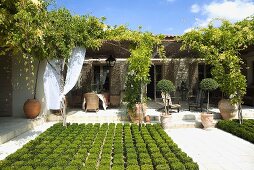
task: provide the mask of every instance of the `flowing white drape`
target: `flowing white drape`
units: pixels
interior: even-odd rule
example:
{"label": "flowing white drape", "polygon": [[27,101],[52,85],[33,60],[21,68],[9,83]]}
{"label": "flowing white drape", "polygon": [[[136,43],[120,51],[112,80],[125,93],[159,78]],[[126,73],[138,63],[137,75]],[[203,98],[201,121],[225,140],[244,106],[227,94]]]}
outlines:
{"label": "flowing white drape", "polygon": [[83,64],[85,56],[86,50],[83,48],[78,47],[73,50],[73,51],[71,56],[68,61],[67,66],[67,73],[65,81],[64,88],[63,92],[61,94],[61,80],[60,82],[61,75],[60,77],[61,68],[63,60],[52,60],[47,64],[44,75],[44,89],[47,106],[48,110],[49,109],[57,110],[61,108],[61,102],[63,98],[75,85],[78,80]]}

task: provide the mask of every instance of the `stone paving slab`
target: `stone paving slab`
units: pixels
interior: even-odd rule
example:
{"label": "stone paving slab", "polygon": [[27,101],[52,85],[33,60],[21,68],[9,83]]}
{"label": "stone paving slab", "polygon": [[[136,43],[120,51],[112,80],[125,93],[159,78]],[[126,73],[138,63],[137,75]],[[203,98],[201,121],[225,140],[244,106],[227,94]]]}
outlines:
{"label": "stone paving slab", "polygon": [[200,170],[254,170],[254,145],[249,142],[216,128],[211,128],[206,130],[195,128],[191,128],[187,129],[175,129],[165,130],[170,137],[177,143],[179,147],[191,157],[199,164]]}
{"label": "stone paving slab", "polygon": [[21,118],[9,117],[1,117],[0,120],[0,144],[4,143],[15,137],[32,129],[38,125],[42,124],[44,121],[44,120],[40,118],[32,119]]}
{"label": "stone paving slab", "polygon": [[34,128],[34,129],[28,131],[18,136],[3,144],[0,144],[0,160],[2,160],[10,154],[13,153],[24,145],[31,140],[35,139],[36,137],[53,125],[56,122],[47,122],[35,127]]}

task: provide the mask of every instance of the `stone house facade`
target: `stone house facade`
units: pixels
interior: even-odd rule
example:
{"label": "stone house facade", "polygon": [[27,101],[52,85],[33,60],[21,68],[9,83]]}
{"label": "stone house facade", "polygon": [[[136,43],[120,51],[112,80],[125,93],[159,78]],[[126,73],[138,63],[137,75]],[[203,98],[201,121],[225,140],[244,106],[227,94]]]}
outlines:
{"label": "stone house facade", "polygon": [[[109,93],[111,106],[119,106],[124,96],[125,85],[125,78],[128,66],[127,59],[130,54],[121,48],[128,46],[128,42],[120,42],[121,47],[113,45],[113,42],[107,43],[106,43],[97,51],[90,50],[88,49],[78,85],[69,95],[68,98],[70,98],[69,103],[71,107],[80,107],[84,93],[95,91],[98,93]],[[195,94],[198,87],[198,83],[202,78],[206,77],[205,72],[205,66],[203,61],[197,57],[196,53],[184,51],[180,51],[181,44],[173,39],[175,37],[166,37],[165,41],[163,41],[166,51],[166,59],[161,59],[155,54],[152,59],[152,65],[150,69],[150,77],[151,81],[147,86],[147,95],[150,99],[155,100],[161,98],[160,92],[157,90],[156,85],[160,79],[168,79],[172,81],[177,88],[176,94],[175,95],[185,101],[188,92],[189,93]],[[106,65],[106,60],[109,55],[113,55],[116,60],[115,66],[109,69]],[[186,89],[182,89],[184,85]],[[117,45],[119,42],[114,42]]]}

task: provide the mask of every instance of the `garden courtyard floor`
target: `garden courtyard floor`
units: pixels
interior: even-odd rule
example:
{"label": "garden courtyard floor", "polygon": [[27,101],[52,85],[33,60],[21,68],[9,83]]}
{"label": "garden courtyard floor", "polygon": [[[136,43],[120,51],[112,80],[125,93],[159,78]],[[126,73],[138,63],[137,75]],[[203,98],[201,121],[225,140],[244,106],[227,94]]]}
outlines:
{"label": "garden courtyard floor", "polygon": [[[201,170],[233,170],[231,169],[240,170],[252,170],[254,166],[254,144],[253,144],[216,128],[212,128],[205,130],[198,128],[193,128],[196,126],[191,126],[187,123],[199,122],[199,111],[188,111],[185,107],[178,113],[174,113],[175,117],[175,122],[181,122],[181,126],[176,126],[169,129],[165,130],[178,146],[198,163]],[[4,159],[7,156],[23,146],[23,145],[36,137],[52,125],[57,121],[52,122],[40,122],[40,125],[35,126],[30,130],[18,136],[3,144],[0,144],[0,160]],[[120,109],[118,114],[114,114],[117,109],[109,109],[105,111],[102,110],[97,113],[86,113],[92,118],[85,121],[84,123],[89,122],[93,122],[96,116],[103,114],[111,115],[112,117],[116,117],[115,122],[127,122],[118,120],[119,114],[124,115]],[[27,120],[25,119],[21,119],[10,121],[8,123],[4,123],[5,119],[0,118],[0,129],[4,129],[8,130],[8,127],[15,127],[19,122]],[[70,110],[69,115],[69,121],[78,120],[84,112],[81,110]],[[244,117],[249,117],[253,115],[254,111],[254,107],[244,107],[243,110]],[[156,108],[150,107],[151,110],[147,112],[155,112]],[[214,113],[218,113],[218,108],[211,109]],[[153,123],[159,122],[157,118],[153,119]],[[110,121],[108,118],[100,122],[106,122]],[[187,124],[189,126],[183,126],[183,123]],[[82,121],[78,122],[82,124]]]}

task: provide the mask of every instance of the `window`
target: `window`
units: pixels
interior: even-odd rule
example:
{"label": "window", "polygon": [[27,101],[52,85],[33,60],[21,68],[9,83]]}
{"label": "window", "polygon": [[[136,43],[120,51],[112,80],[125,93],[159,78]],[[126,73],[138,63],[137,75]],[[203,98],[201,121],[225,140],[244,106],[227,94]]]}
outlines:
{"label": "window", "polygon": [[109,68],[107,66],[103,66],[102,65],[98,66],[94,66],[93,68],[94,78],[93,76],[92,90],[98,92],[105,91],[109,91]]}

